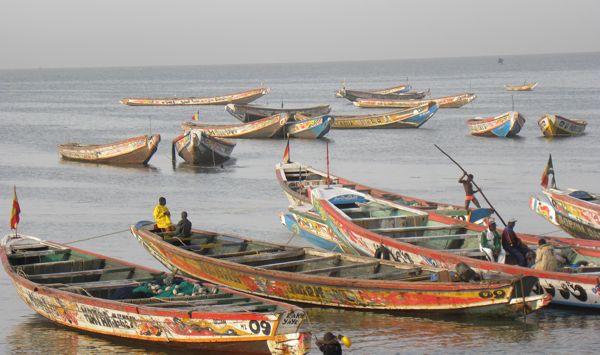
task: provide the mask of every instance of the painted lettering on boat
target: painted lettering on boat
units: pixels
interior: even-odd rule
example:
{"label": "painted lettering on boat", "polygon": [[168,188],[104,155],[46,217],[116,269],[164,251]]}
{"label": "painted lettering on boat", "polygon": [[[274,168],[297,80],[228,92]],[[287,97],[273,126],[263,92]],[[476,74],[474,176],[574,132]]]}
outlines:
{"label": "painted lettering on boat", "polygon": [[83,305],[79,305],[79,310],[86,319],[90,324],[113,328],[134,329],[136,322],[135,317],[122,314],[114,313],[110,312],[107,310],[99,309]]}

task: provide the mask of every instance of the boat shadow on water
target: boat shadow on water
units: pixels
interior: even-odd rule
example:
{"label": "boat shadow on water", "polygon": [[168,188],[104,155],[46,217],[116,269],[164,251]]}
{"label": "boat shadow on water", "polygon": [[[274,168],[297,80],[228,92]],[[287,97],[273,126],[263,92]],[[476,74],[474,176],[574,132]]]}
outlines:
{"label": "boat shadow on water", "polygon": [[125,164],[107,164],[88,162],[82,162],[64,159],[59,159],[59,164],[66,166],[71,166],[75,167],[103,169],[107,171],[114,170],[146,171],[151,172],[157,172],[161,170],[154,166],[149,164],[145,165]]}

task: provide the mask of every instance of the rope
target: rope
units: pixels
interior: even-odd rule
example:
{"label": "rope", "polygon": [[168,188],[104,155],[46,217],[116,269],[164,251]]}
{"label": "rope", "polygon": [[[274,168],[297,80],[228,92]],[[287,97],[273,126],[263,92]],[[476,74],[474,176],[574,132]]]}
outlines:
{"label": "rope", "polygon": [[549,234],[551,234],[562,231],[561,229],[556,229],[558,230],[554,230],[549,232],[538,234],[541,236]]}
{"label": "rope", "polygon": [[89,237],[76,240],[67,243],[63,243],[64,245],[68,245],[84,241],[100,238],[117,234],[130,231],[128,230],[130,229],[124,229],[126,230],[121,230],[114,232],[97,236]]}

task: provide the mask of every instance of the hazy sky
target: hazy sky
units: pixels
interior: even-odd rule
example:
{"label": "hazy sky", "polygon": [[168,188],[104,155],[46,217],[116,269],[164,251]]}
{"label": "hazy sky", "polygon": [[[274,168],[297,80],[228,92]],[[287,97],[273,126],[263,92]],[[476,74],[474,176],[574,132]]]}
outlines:
{"label": "hazy sky", "polygon": [[238,0],[193,1],[169,0],[160,1],[150,0],[0,0],[0,68],[120,66],[177,65],[234,63],[298,62],[467,56],[600,51],[600,1],[508,0],[422,0],[359,1],[349,0]]}

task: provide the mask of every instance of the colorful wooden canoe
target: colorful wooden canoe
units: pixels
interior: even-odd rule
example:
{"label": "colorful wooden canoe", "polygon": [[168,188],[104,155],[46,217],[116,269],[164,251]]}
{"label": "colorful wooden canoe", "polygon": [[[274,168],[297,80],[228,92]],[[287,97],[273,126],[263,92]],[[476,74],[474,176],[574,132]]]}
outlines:
{"label": "colorful wooden canoe", "polygon": [[203,130],[194,129],[185,132],[173,140],[173,155],[175,150],[182,159],[187,163],[191,165],[202,166],[214,166],[229,160],[236,143],[208,135]]}
{"label": "colorful wooden canoe", "polygon": [[330,105],[323,105],[299,108],[276,108],[253,105],[230,104],[226,106],[226,111],[243,122],[249,122],[278,114],[285,113],[289,115],[291,120],[295,119],[296,114],[302,114],[303,116],[312,117],[320,116],[328,114],[331,110]]}
{"label": "colorful wooden canoe", "polygon": [[487,315],[518,316],[526,312],[535,311],[549,302],[550,298],[547,294],[535,294],[530,291],[537,281],[534,277],[526,281],[530,284],[522,290],[518,279],[490,280],[479,282],[462,282],[453,280],[447,270],[411,265],[402,265],[394,262],[321,251],[308,248],[293,247],[251,240],[245,237],[195,230],[189,240],[165,240],[160,236],[150,231],[152,222],[141,222],[131,228],[132,233],[151,254],[168,268],[203,280],[207,280],[249,293],[296,302],[355,309],[381,310],[401,312],[416,311],[428,313],[443,313],[452,312]]}
{"label": "colorful wooden canoe", "polygon": [[[411,88],[411,84],[401,84],[396,86],[386,88],[376,89],[367,89],[355,90],[357,91],[374,93],[375,94],[396,94],[409,92]],[[336,92],[336,97],[343,98],[342,91],[346,91],[345,85],[340,89]]]}
{"label": "colorful wooden canoe", "polygon": [[441,108],[459,108],[473,101],[476,97],[476,95],[471,93],[466,93],[458,95],[450,96],[420,100],[398,100],[358,99],[352,103],[357,107],[368,108],[410,108],[422,105],[430,101],[434,101]]}
{"label": "colorful wooden canoe", "polygon": [[199,350],[238,353],[242,348],[250,353],[303,354],[310,350],[310,334],[297,332],[305,316],[303,310],[294,306],[261,298],[218,286],[164,273],[137,265],[33,237],[13,234],[3,238],[0,245],[0,259],[5,270],[22,300],[37,313],[53,322],[66,327],[114,337],[123,338],[176,347],[194,348]]}
{"label": "colorful wooden canoe", "polygon": [[429,120],[438,110],[438,106],[434,101],[412,108],[378,114],[358,115],[332,115],[335,119],[331,128],[338,129],[352,129],[357,128],[361,129],[368,128],[419,128]]}
{"label": "colorful wooden canoe", "polygon": [[488,118],[477,118],[469,119],[466,123],[472,135],[492,137],[514,137],[519,133],[525,122],[525,118],[519,113],[515,111],[509,111],[499,116]]}
{"label": "colorful wooden canoe", "polygon": [[236,124],[215,125],[211,124],[202,124],[195,122],[186,122],[182,123],[182,128],[186,131],[192,129],[200,129],[212,136],[223,138],[271,138],[277,136],[278,133],[282,132],[289,118],[289,114],[282,113],[246,123]]}
{"label": "colorful wooden canoe", "polygon": [[300,121],[291,121],[285,126],[286,134],[293,138],[314,139],[318,139],[324,137],[330,130],[334,119],[330,116],[325,115],[317,117],[307,118]]}
{"label": "colorful wooden canoe", "polygon": [[386,99],[399,100],[422,99],[430,92],[420,91],[421,92],[413,91],[398,93],[382,94],[366,91],[350,90],[346,89],[342,89],[338,91],[338,96],[345,98],[350,101],[355,101],[358,99]]}
{"label": "colorful wooden canoe", "polygon": [[563,137],[582,135],[588,123],[584,120],[570,119],[557,115],[546,114],[538,120],[538,124],[544,136],[549,137]]}
{"label": "colorful wooden canoe", "polygon": [[63,159],[107,164],[147,164],[150,159],[156,151],[161,138],[159,134],[150,136],[145,135],[111,143],[98,145],[94,144],[86,144],[74,143],[62,144],[58,146],[59,152]]}
{"label": "colorful wooden canoe", "polygon": [[[543,288],[553,296],[552,302],[563,305],[594,308],[600,308],[600,295],[597,291],[600,286],[600,251],[600,242],[584,241],[586,246],[578,247],[583,243],[575,239],[548,237],[543,237],[554,245],[555,250],[568,260],[568,264],[557,271],[544,271],[512,265],[513,259],[507,258],[508,264],[500,264],[484,260],[484,256],[478,247],[480,234],[485,227],[474,224],[462,222],[429,211],[425,224],[419,210],[413,209],[404,214],[407,208],[345,189],[342,191],[343,199],[335,199],[331,192],[324,192],[323,188],[311,189],[314,212],[304,211],[319,216],[332,233],[331,238],[336,240],[336,244],[349,252],[361,255],[374,255],[379,248],[384,248],[394,261],[405,263],[451,268],[462,262],[485,275],[492,274],[528,275],[538,277]],[[535,251],[540,237],[519,233],[519,238]],[[351,213],[369,213],[372,217],[360,217]],[[363,203],[360,199],[366,199],[367,210],[362,211]],[[376,205],[386,205],[391,208],[380,208]],[[357,198],[353,203],[351,195]]]}
{"label": "colorful wooden canoe", "polygon": [[521,85],[505,85],[505,90],[510,91],[531,91],[538,85],[538,81],[533,83],[525,83]]}
{"label": "colorful wooden canoe", "polygon": [[168,106],[191,105],[225,105],[233,103],[244,104],[254,101],[270,92],[270,88],[254,88],[246,91],[235,93],[216,96],[204,97],[172,98],[122,98],[119,103],[131,106]]}

